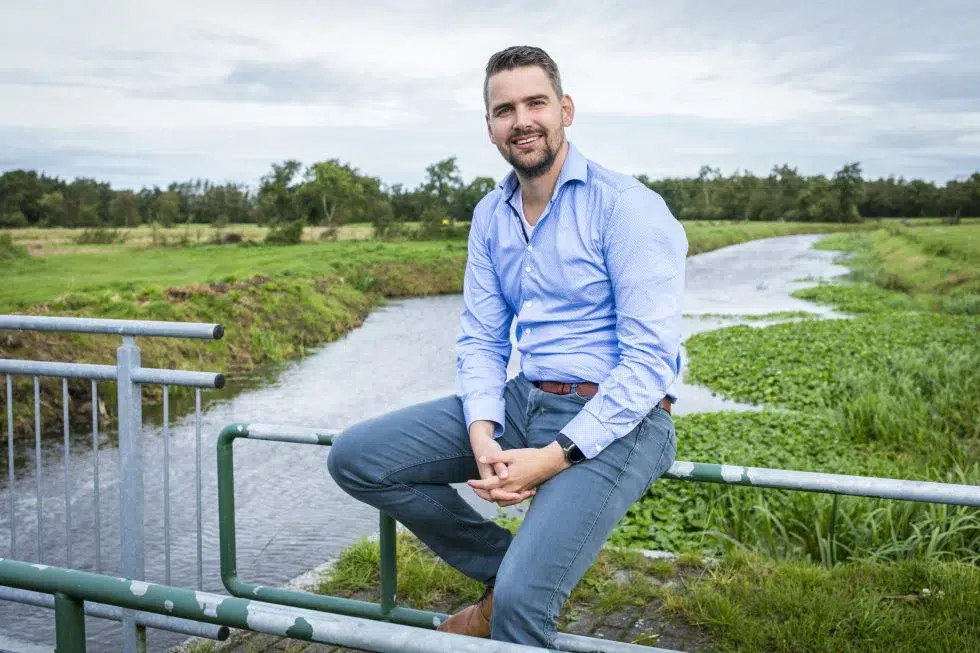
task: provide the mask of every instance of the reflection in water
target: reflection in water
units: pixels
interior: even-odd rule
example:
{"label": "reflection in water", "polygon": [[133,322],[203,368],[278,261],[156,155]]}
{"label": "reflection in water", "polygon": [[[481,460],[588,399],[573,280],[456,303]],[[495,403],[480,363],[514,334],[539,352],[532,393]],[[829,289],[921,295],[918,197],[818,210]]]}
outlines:
{"label": "reflection in water", "polygon": [[[232,379],[221,394],[207,393],[202,425],[204,590],[225,593],[219,578],[215,446],[219,429],[232,422],[265,422],[338,428],[405,405],[452,393],[455,370],[454,341],[458,330],[459,295],[395,302],[374,312],[360,328],[302,360],[251,377]],[[350,499],[334,485],[325,470],[327,447],[241,440],[235,446],[235,462],[238,569],[243,580],[269,585],[281,584],[333,556],[356,539],[377,530],[377,512]],[[832,264],[832,254],[809,249],[816,237],[802,236],[749,243],[690,258],[685,314],[758,314],[789,310],[826,311],[788,295],[803,284],[797,278],[829,278],[845,270]],[[187,587],[196,585],[195,431],[192,414],[171,424],[171,531],[172,584]],[[163,582],[164,569],[162,434],[158,417],[147,412],[145,423],[147,580]],[[93,478],[90,446],[80,441],[72,456],[73,567],[94,570]],[[64,495],[59,438],[45,443],[43,461],[44,563],[65,564]],[[105,573],[119,573],[117,450],[105,444],[100,457],[102,560]],[[17,558],[35,561],[35,485],[32,443],[23,443],[16,483]],[[40,642],[54,642],[54,611],[0,601],[0,631],[14,637]],[[682,379],[674,388],[679,397],[676,415],[699,411],[748,408],[713,396],[707,390],[684,384]],[[119,627],[114,622],[86,619],[90,651],[117,651]],[[738,321],[692,317],[684,320],[684,336]],[[5,495],[0,500],[0,556],[9,552],[9,511]],[[182,635],[150,631],[150,650],[160,651],[185,639]],[[486,514],[495,514],[496,507],[469,495]],[[518,370],[516,356],[509,366],[512,375]]]}

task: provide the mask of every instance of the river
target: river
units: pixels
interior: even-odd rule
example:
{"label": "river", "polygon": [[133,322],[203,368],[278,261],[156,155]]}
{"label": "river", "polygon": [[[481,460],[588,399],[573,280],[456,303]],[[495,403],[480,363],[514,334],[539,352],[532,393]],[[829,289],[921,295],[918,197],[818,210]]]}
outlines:
{"label": "river", "polygon": [[[248,378],[230,379],[229,390],[206,401],[202,421],[204,590],[225,593],[219,577],[215,448],[217,433],[231,422],[258,422],[338,428],[395,408],[453,392],[455,368],[454,348],[461,298],[457,295],[392,302],[372,313],[361,327],[294,363]],[[334,485],[325,468],[329,448],[255,441],[237,443],[235,457],[238,570],[243,581],[279,585],[332,557],[358,538],[377,531],[377,512],[350,499]],[[801,310],[831,316],[830,310],[789,296],[795,289],[845,273],[846,269],[833,263],[834,253],[811,249],[818,236],[792,236],[745,243],[689,258],[682,336],[737,323],[739,319],[717,315],[752,315]],[[196,585],[195,432],[192,414],[171,424],[171,528],[172,584],[191,588]],[[148,420],[145,430],[146,562],[147,580],[164,581],[162,430]],[[79,446],[71,460],[73,567],[94,570],[93,472],[90,451]],[[60,440],[44,443],[41,474],[45,522],[44,563],[65,564],[62,452]],[[116,450],[106,438],[100,457],[101,523],[103,573],[118,573],[118,495]],[[16,469],[17,558],[35,562],[35,477],[31,443],[24,443],[26,464]],[[54,611],[0,601],[0,634],[41,643],[54,641]],[[674,415],[703,411],[753,409],[715,396],[704,388],[686,384],[682,376],[674,389],[679,398]],[[90,652],[119,651],[119,626],[115,622],[86,618]],[[9,553],[9,509],[6,495],[0,499],[0,556]],[[149,650],[162,651],[186,638],[182,635],[150,630]],[[469,495],[473,503],[493,515],[496,507]],[[511,374],[518,372],[517,356],[509,364]],[[0,486],[6,491],[6,468]]]}

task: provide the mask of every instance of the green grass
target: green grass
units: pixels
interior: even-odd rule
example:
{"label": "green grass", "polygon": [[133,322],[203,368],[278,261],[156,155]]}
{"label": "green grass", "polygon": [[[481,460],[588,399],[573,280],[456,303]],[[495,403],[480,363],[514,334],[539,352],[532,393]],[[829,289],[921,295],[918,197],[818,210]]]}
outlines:
{"label": "green grass", "polygon": [[[206,246],[177,249],[147,249],[139,251],[109,250],[102,254],[78,254],[20,259],[4,266],[4,284],[0,285],[0,311],[9,312],[51,302],[67,293],[103,290],[139,292],[146,286],[170,287],[246,280],[258,275],[274,278],[317,278],[339,275],[365,288],[371,284],[371,277],[386,266],[410,263],[423,268],[435,264],[448,268],[443,273],[460,270],[465,262],[466,244],[461,242],[386,243],[352,241],[326,244],[305,244],[294,246]],[[87,310],[90,316],[100,316],[96,305]],[[458,272],[451,277],[461,279]]]}
{"label": "green grass", "polygon": [[847,252],[844,262],[852,269],[849,278],[853,285],[824,285],[797,291],[794,296],[832,305],[840,310],[852,313],[903,311],[930,311],[955,314],[980,314],[980,224],[971,223],[952,227],[922,227],[910,228],[891,223],[886,229],[860,234],[836,234],[820,240],[818,248]]}
{"label": "green grass", "polygon": [[[659,480],[631,508],[610,536],[611,544],[682,552],[719,554],[739,550],[754,550],[776,558],[804,560],[826,564],[854,558],[887,559],[942,558],[980,562],[980,518],[974,509],[933,504],[850,497],[839,497],[835,538],[829,538],[833,497],[823,494]],[[963,447],[934,423],[921,425],[924,433],[936,433],[922,449],[862,439],[848,417],[825,412],[770,410],[757,412],[696,414],[676,418],[679,460],[795,470],[931,480],[968,484],[980,482],[980,468],[967,462]],[[899,415],[914,414],[922,401],[913,403]]]}
{"label": "green grass", "polygon": [[869,562],[848,563],[829,570],[806,564],[769,561],[751,556],[731,556],[700,579],[686,584],[683,590],[669,592],[665,602],[665,611],[710,631],[720,651],[782,651],[886,652],[966,651],[980,649],[980,569],[965,564],[919,561],[885,564]]}
{"label": "green grass", "polygon": [[[664,633],[694,631],[698,639],[711,642],[710,651],[855,651],[870,652],[975,650],[980,644],[980,569],[963,563],[920,560],[895,563],[850,562],[828,569],[806,563],[769,560],[753,555],[732,552],[713,565],[693,555],[670,560],[652,560],[630,550],[604,549],[568,598],[559,615],[559,628],[566,632],[584,617],[597,621],[610,615],[635,624],[638,609],[643,615],[642,625],[631,628],[632,642],[656,645]],[[447,566],[409,534],[398,535],[398,593],[400,604],[419,609],[451,612],[478,599],[483,586]],[[378,601],[379,551],[377,541],[362,540],[343,551],[335,566],[323,578],[317,589],[320,593]]]}

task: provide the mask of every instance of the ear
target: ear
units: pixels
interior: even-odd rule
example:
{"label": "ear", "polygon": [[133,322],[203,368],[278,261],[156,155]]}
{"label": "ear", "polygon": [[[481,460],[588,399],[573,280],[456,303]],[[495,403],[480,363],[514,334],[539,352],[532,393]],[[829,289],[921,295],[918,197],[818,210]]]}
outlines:
{"label": "ear", "polygon": [[571,126],[574,119],[575,109],[573,99],[568,95],[564,95],[561,101],[562,125],[567,128]]}

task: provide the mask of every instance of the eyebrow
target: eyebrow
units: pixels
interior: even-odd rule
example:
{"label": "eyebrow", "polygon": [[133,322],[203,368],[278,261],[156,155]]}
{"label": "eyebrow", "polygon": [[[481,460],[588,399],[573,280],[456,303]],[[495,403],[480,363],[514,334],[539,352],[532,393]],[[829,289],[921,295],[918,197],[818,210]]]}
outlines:
{"label": "eyebrow", "polygon": [[[521,100],[523,102],[528,102],[539,99],[548,99],[548,94],[539,94],[535,95],[526,97]],[[504,102],[493,106],[491,112],[494,113],[503,108],[514,105],[510,102]]]}

